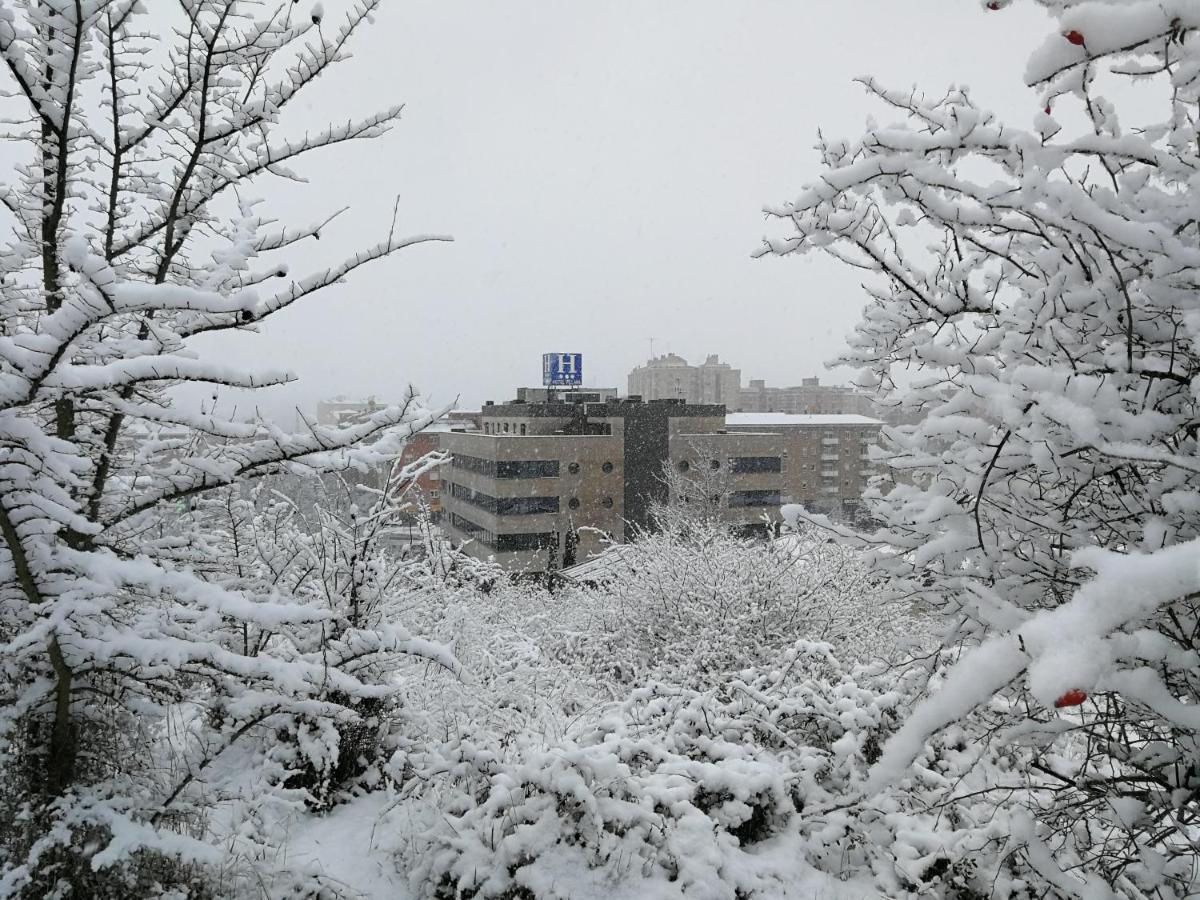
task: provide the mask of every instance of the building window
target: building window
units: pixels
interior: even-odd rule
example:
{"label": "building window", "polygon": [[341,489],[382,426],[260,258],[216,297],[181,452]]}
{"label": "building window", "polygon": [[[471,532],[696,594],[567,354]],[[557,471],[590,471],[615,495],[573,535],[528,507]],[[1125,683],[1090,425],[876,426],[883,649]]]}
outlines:
{"label": "building window", "polygon": [[491,478],[506,479],[538,478],[559,477],[559,462],[554,460],[502,461],[489,460],[461,454],[454,454],[451,464],[453,468],[465,470]]}
{"label": "building window", "polygon": [[449,520],[452,527],[466,535],[472,540],[489,547],[495,549],[496,537],[493,533],[481,526],[455,513],[450,513]]}
{"label": "building window", "polygon": [[614,502],[612,497],[605,497],[601,502],[601,504],[604,508],[609,509],[613,508]]}
{"label": "building window", "polygon": [[503,425],[503,432],[508,434],[510,430],[510,426],[508,422],[504,422]]}
{"label": "building window", "polygon": [[688,472],[690,469],[690,465],[689,461],[685,459],[679,461],[677,467],[680,472]]}
{"label": "building window", "polygon": [[750,491],[734,491],[729,494],[728,504],[730,508],[759,507],[781,506],[781,496],[779,490],[752,490]]}
{"label": "building window", "polygon": [[603,472],[607,474],[612,472],[614,468],[613,463],[609,461],[603,463],[601,468]]}
{"label": "building window", "polygon": [[578,498],[572,497],[568,502],[568,507],[573,510],[578,509],[580,505]]}
{"label": "building window", "polygon": [[558,477],[559,473],[559,464],[557,460],[530,460],[526,461],[502,461],[496,463],[496,477],[500,479],[512,479]]}
{"label": "building window", "polygon": [[712,459],[710,462],[710,469],[714,471],[718,471],[721,466],[720,459]]}
{"label": "building window", "polygon": [[733,457],[730,461],[730,471],[735,474],[766,473],[778,473],[782,471],[781,457]]}
{"label": "building window", "polygon": [[525,436],[526,434],[527,428],[525,423],[521,423],[519,427],[519,431],[520,435]]}
{"label": "building window", "polygon": [[554,513],[559,512],[559,497],[528,497],[526,498],[502,498],[497,500],[497,514],[502,516],[509,515],[532,515]]}
{"label": "building window", "polygon": [[499,552],[534,551],[544,549],[556,548],[557,542],[557,534],[553,532],[546,532],[542,533],[530,533],[502,534],[495,537],[493,548]]}
{"label": "building window", "polygon": [[571,462],[568,466],[568,472],[573,475],[578,474],[580,470],[580,466],[578,462]]}
{"label": "building window", "polygon": [[496,515],[505,516],[533,515],[559,512],[559,497],[496,498],[456,483],[451,483],[451,496]]}

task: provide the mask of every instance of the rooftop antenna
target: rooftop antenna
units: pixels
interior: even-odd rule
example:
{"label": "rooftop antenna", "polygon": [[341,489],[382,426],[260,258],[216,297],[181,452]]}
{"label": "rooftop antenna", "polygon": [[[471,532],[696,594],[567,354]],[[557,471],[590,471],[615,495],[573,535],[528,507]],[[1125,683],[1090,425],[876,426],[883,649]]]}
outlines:
{"label": "rooftop antenna", "polygon": [[650,336],[649,340],[650,350],[650,358],[653,359],[654,357],[654,338]]}

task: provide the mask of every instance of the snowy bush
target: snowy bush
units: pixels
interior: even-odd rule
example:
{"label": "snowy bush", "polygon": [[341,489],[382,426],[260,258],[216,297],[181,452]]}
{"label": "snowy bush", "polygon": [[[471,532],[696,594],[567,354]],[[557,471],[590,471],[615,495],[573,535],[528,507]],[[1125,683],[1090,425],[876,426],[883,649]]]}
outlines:
{"label": "snowy bush", "polygon": [[593,670],[620,681],[655,678],[696,686],[717,682],[727,673],[771,658],[798,639],[829,641],[849,658],[890,657],[920,635],[921,625],[907,602],[887,602],[855,551],[845,549],[813,529],[803,529],[776,540],[738,537],[717,519],[669,508],[658,515],[658,528],[639,533],[631,543],[611,546],[606,554],[608,572],[597,589],[584,589],[568,600],[593,615],[584,633],[564,631],[552,651],[564,657],[587,659]]}
{"label": "snowy bush", "polygon": [[[692,897],[746,897],[758,885],[786,878],[786,865],[779,860],[758,863],[747,855],[750,849],[790,830],[803,791],[797,775],[775,758],[756,752],[752,737],[779,744],[772,723],[743,714],[757,707],[756,694],[764,685],[733,683],[717,697],[682,687],[650,686],[636,690],[619,710],[573,738],[509,764],[457,754],[458,764],[479,766],[475,779],[462,779],[469,788],[443,812],[449,822],[432,833],[412,878],[428,897],[581,897],[605,884],[640,895]],[[832,718],[815,726],[841,735],[846,730],[829,702],[821,711]]]}
{"label": "snowy bush", "polygon": [[[1047,825],[1061,829],[1063,840],[1025,845],[1042,883],[1067,896],[1182,895],[1195,885],[1195,829],[1200,816],[1200,680],[1200,454],[1200,261],[1196,182],[1200,89],[1200,7],[1185,0],[1119,3],[1045,2],[1056,24],[1025,72],[1037,110],[1031,131],[1002,124],[961,87],[934,99],[864,81],[867,91],[903,119],[851,141],[821,141],[824,172],[791,203],[768,210],[791,231],[768,240],[763,252],[785,254],[821,249],[874,274],[864,315],[843,361],[861,367],[860,383],[923,417],[918,424],[887,429],[884,454],[894,476],[870,506],[882,529],[856,539],[897,595],[917,597],[946,613],[949,641],[977,644],[887,746],[868,787],[879,792],[907,776],[928,737],[963,720],[998,694],[1027,699],[1026,714],[1046,736],[1026,765],[1055,785],[1051,803],[1030,805],[1031,825],[1009,821],[1014,842]],[[916,372],[907,391],[897,390],[892,376],[899,367]],[[1083,750],[1063,757],[1066,734]]]}
{"label": "snowy bush", "polygon": [[[435,898],[569,900],[594,896],[764,899],[790,897],[814,870],[858,886],[859,895],[1023,898],[1042,895],[1055,881],[1044,872],[1048,848],[1080,865],[1113,836],[1093,822],[1056,828],[1037,821],[1036,814],[1052,803],[1059,786],[1053,777],[1030,776],[1028,743],[1005,733],[1021,716],[1003,702],[924,744],[907,775],[880,793],[866,794],[865,789],[884,742],[918,703],[931,671],[922,666],[889,670],[842,666],[825,644],[799,643],[765,667],[745,671],[706,691],[662,683],[639,687],[613,712],[554,745],[508,762],[468,741],[451,741],[433,753],[429,772],[459,787],[414,852],[413,884],[420,896]],[[1153,872],[1153,861],[1136,861],[1119,877],[1127,882]],[[932,678],[937,682],[943,661],[931,658]]]}

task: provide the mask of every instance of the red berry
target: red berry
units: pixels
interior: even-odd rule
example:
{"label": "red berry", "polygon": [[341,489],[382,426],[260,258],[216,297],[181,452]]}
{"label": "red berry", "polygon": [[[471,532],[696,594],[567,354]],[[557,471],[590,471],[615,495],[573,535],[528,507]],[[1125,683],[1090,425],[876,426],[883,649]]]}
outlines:
{"label": "red berry", "polygon": [[987,4],[987,9],[992,11],[996,11],[1001,8],[1001,4],[997,0],[993,0]]}
{"label": "red berry", "polygon": [[1083,45],[1085,42],[1084,36],[1078,30],[1070,30],[1063,35],[1071,44],[1078,45]]}
{"label": "red berry", "polygon": [[1052,106],[1048,105],[1044,107],[1044,113],[1047,115],[1051,115],[1052,111],[1051,107]]}
{"label": "red berry", "polygon": [[1082,704],[1088,697],[1087,693],[1080,689],[1075,688],[1065,692],[1054,701],[1055,708],[1062,708],[1078,706]]}

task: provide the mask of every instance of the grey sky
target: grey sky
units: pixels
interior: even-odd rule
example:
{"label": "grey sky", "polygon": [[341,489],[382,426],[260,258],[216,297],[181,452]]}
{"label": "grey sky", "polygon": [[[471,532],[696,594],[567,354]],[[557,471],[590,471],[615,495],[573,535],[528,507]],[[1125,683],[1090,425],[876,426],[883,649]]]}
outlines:
{"label": "grey sky", "polygon": [[[329,153],[300,170],[314,182],[307,187],[264,181],[269,207],[294,222],[346,203],[353,207],[292,272],[385,237],[397,193],[400,198],[399,232],[450,232],[457,243],[418,246],[360,273],[322,301],[292,309],[258,336],[236,336],[231,348],[241,360],[296,370],[302,382],[258,398],[271,413],[337,393],[395,398],[410,380],[439,402],[461,395],[464,407],[509,396],[516,385],[537,383],[543,350],[583,351],[588,383],[624,386],[626,372],[654,347],[694,358],[712,352],[771,384],[796,383],[837,352],[862,303],[856,275],[823,258],[750,260],[766,227],[760,207],[792,196],[819,171],[812,146],[818,127],[833,136],[857,137],[868,114],[886,122],[897,117],[868,100],[852,77],[870,72],[891,86],[942,90],[950,83],[971,85],[976,101],[1025,126],[1038,101],[1020,82],[1027,51],[1044,36],[1047,20],[1027,4],[989,14],[974,0],[635,0],[576,3],[546,0],[411,0],[389,3],[354,47],[355,57],[315,91],[298,117],[308,126],[404,101],[405,120],[384,139]],[[326,2],[330,22],[341,4]]]}

